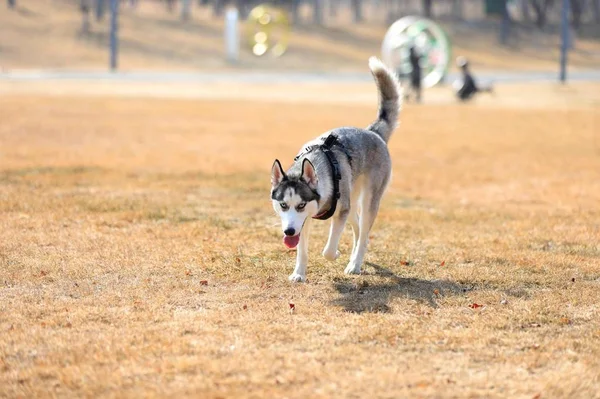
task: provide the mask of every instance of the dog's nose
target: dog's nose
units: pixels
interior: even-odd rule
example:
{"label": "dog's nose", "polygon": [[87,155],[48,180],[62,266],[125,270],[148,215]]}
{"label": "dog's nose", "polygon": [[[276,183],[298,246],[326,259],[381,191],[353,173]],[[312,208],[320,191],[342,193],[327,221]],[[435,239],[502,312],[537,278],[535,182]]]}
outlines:
{"label": "dog's nose", "polygon": [[295,233],[295,229],[293,228],[287,228],[284,232],[285,235],[288,236],[293,236]]}

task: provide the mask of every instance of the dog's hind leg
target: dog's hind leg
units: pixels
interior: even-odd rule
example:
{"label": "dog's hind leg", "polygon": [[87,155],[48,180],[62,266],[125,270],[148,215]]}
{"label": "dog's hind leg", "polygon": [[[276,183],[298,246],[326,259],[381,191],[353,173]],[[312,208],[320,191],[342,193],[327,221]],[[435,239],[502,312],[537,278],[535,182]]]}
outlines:
{"label": "dog's hind leg", "polygon": [[358,239],[356,243],[350,260],[344,272],[347,274],[360,274],[363,261],[366,252],[368,241],[369,232],[373,224],[378,211],[380,196],[373,197],[369,190],[364,190],[359,200],[361,211],[359,215],[358,228]]}
{"label": "dog's hind leg", "polygon": [[353,232],[353,240],[352,255],[356,250],[358,245],[358,241],[360,232],[359,216],[361,212],[361,205],[360,201],[362,193],[364,189],[364,179],[358,179],[355,183],[352,191],[351,204],[351,209],[350,213],[349,218]]}
{"label": "dog's hind leg", "polygon": [[336,215],[334,215],[331,224],[329,237],[326,245],[322,254],[328,260],[333,261],[337,259],[340,255],[338,248],[341,235],[345,226],[346,221],[350,212],[348,209],[340,209]]}
{"label": "dog's hind leg", "polygon": [[357,211],[351,211],[350,217],[349,217],[351,225],[353,232],[353,244],[352,253],[354,252],[357,246],[360,229],[359,224],[359,219]]}
{"label": "dog's hind leg", "polygon": [[289,281],[294,282],[302,282],[306,281],[306,270],[308,262],[308,247],[311,223],[311,219],[307,218],[301,232],[299,243],[297,249],[297,256],[295,268],[293,273],[289,277]]}

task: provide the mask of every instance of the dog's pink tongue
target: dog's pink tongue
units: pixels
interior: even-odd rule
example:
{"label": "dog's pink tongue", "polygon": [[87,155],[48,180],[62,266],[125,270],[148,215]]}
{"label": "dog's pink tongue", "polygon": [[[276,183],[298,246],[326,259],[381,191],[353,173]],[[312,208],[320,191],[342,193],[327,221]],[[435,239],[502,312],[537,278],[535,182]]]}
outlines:
{"label": "dog's pink tongue", "polygon": [[287,247],[291,249],[296,247],[298,245],[300,237],[299,233],[298,235],[294,236],[284,236],[283,241],[286,246]]}

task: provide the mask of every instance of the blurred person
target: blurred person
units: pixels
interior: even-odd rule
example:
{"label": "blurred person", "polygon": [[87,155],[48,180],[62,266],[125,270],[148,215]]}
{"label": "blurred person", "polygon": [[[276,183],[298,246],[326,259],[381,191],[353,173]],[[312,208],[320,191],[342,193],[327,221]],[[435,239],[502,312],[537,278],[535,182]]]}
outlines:
{"label": "blurred person", "polygon": [[457,65],[461,70],[462,78],[455,81],[453,84],[457,96],[460,101],[466,101],[471,99],[477,92],[492,92],[493,90],[491,85],[478,85],[470,71],[469,64],[466,58],[462,56],[458,56],[456,61]]}
{"label": "blurred person", "polygon": [[420,62],[421,58],[417,51],[416,46],[412,45],[410,49],[409,60],[411,65],[410,82],[410,93],[407,93],[406,98],[410,100],[410,95],[414,95],[418,103],[422,102],[421,101],[421,81],[422,79]]}

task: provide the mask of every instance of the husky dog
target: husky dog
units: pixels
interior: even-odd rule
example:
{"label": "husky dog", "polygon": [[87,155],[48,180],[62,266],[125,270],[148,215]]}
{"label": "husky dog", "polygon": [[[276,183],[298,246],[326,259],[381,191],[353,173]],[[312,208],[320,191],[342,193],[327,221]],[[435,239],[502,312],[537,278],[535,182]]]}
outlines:
{"label": "husky dog", "polygon": [[281,217],[284,244],[289,248],[298,247],[295,269],[288,279],[293,282],[302,282],[306,280],[309,235],[312,219],[332,219],[329,237],[323,252],[325,258],[332,261],[339,257],[338,244],[347,219],[353,228],[354,240],[352,254],[345,270],[345,274],[360,274],[369,234],[377,214],[381,199],[391,176],[391,161],[387,146],[388,141],[397,124],[401,98],[400,87],[396,77],[377,57],[370,57],[369,66],[377,85],[379,96],[379,107],[377,119],[365,129],[350,127],[336,128],[307,143],[296,157],[292,166],[285,173],[278,159],[273,162],[271,177],[272,188],[271,195],[275,212]]}

